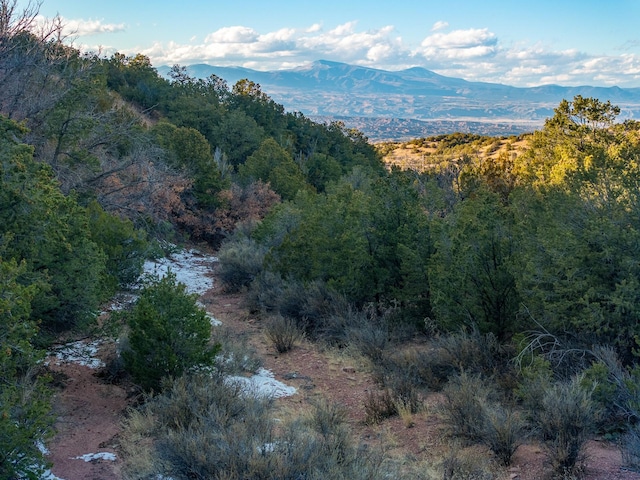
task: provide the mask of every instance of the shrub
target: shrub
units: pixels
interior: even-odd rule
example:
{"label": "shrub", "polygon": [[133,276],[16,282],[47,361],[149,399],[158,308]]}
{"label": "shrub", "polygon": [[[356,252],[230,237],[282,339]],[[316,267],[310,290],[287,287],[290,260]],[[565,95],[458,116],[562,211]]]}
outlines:
{"label": "shrub", "polygon": [[536,424],[539,413],[539,407],[545,394],[552,387],[552,382],[553,372],[549,361],[540,356],[534,356],[530,364],[523,367],[520,371],[520,380],[515,392],[516,396],[521,400],[523,406],[527,412],[530,420]]}
{"label": "shrub", "polygon": [[596,347],[593,352],[598,360],[585,370],[582,384],[584,388],[593,388],[593,393],[592,397],[601,413],[598,426],[600,431],[611,434],[620,433],[627,429],[630,423],[634,423],[640,420],[640,366],[636,365],[632,368],[624,367],[615,351],[612,347]]}
{"label": "shrub", "polygon": [[230,240],[223,244],[218,254],[220,262],[218,272],[221,280],[226,290],[230,292],[237,292],[244,288],[248,287],[255,278],[262,272],[263,266],[263,262],[266,252],[266,248],[257,244],[254,240],[242,235],[237,235]]}
{"label": "shrub", "polygon": [[526,424],[520,415],[512,409],[506,408],[496,403],[491,405],[486,405],[484,409],[483,416],[484,424],[481,431],[482,442],[494,453],[499,461],[505,466],[509,466],[513,455],[518,447],[526,437]]}
{"label": "shrub", "polygon": [[582,377],[576,377],[567,383],[557,383],[547,390],[539,407],[540,412],[537,421],[542,441],[555,474],[562,475],[570,475],[575,472],[579,464],[584,458],[583,448],[592,433],[594,423],[597,417],[595,405],[592,399],[592,390],[587,390],[581,386]]}
{"label": "shrub", "polygon": [[253,347],[247,342],[247,337],[225,326],[219,326],[212,330],[214,333],[213,338],[215,343],[221,346],[216,358],[215,369],[224,375],[240,375],[249,372],[256,372],[262,365],[262,360],[258,355]]}
{"label": "shrub", "polygon": [[386,350],[390,342],[388,327],[384,318],[372,317],[363,312],[358,312],[349,314],[350,320],[346,327],[346,335],[348,343],[355,346],[362,354],[376,363],[382,361]]}
{"label": "shrub", "polygon": [[448,366],[451,370],[459,372],[463,370],[469,373],[481,374],[487,376],[493,375],[506,366],[510,357],[506,347],[499,342],[496,336],[491,333],[482,334],[477,328],[462,330],[456,333],[437,337],[433,346],[439,350],[438,354],[443,365]]}
{"label": "shrub", "polygon": [[153,278],[143,289],[138,300],[131,311],[124,314],[129,327],[129,349],[122,352],[125,364],[135,381],[146,390],[159,390],[162,378],[168,376],[178,376],[191,367],[202,364],[211,364],[219,348],[210,346],[211,325],[204,310],[196,304],[197,295],[187,294],[185,284],[176,283],[175,273],[170,272],[161,279]]}
{"label": "shrub", "polygon": [[365,423],[372,425],[381,423],[385,419],[390,418],[398,414],[397,406],[392,394],[388,389],[384,389],[380,392],[368,392],[367,396],[364,403],[365,415]]}
{"label": "shrub", "polygon": [[380,467],[382,456],[375,452],[364,454],[354,444],[344,423],[344,412],[338,407],[320,403],[306,421],[276,422],[272,400],[245,395],[240,387],[225,382],[219,372],[189,374],[174,381],[164,389],[163,393],[151,399],[140,409],[132,413],[126,422],[122,437],[125,475],[129,478],[217,479],[313,479],[340,478],[369,479],[388,478]]}
{"label": "shrub", "polygon": [[482,432],[484,427],[485,411],[487,405],[494,393],[478,376],[469,375],[464,371],[457,376],[452,378],[443,389],[444,399],[442,406],[443,419],[448,428],[449,435],[463,440],[467,443],[476,443],[482,441]]}
{"label": "shrub", "polygon": [[285,317],[294,319],[299,327],[304,329],[306,334],[313,338],[326,337],[327,329],[333,316],[342,314],[350,308],[344,297],[330,288],[323,281],[314,281],[304,284],[298,280],[290,279],[285,280],[278,274],[266,270],[252,283],[248,301],[255,310],[278,313]]}
{"label": "shrub", "polygon": [[106,286],[108,290],[114,292],[119,287],[126,287],[136,282],[142,272],[145,254],[148,249],[148,243],[144,231],[135,229],[133,224],[130,220],[117,217],[104,211],[96,200],[87,205],[87,210],[92,240],[99,246],[106,255]]}
{"label": "shrub", "polygon": [[290,351],[294,346],[303,336],[294,319],[286,318],[280,315],[277,315],[270,318],[267,322],[265,332],[268,339],[274,346],[278,353],[284,353]]}
{"label": "shrub", "polygon": [[307,424],[315,431],[324,436],[327,436],[335,432],[345,424],[347,417],[347,410],[342,406],[336,403],[332,403],[322,400],[316,402],[307,420]]}
{"label": "shrub", "polygon": [[498,384],[510,383],[513,369],[509,362],[510,353],[508,345],[502,345],[492,333],[482,334],[476,328],[469,331],[465,330],[456,333],[436,336],[422,352],[413,352],[409,368],[413,371],[417,382],[437,391],[441,390],[450,378],[459,374],[463,371],[469,374],[482,375],[487,377],[491,376],[495,378]]}
{"label": "shrub", "polygon": [[250,288],[247,294],[247,302],[249,309],[255,312],[270,313],[279,313],[281,300],[286,286],[285,282],[280,275],[269,270],[261,271],[250,284]]}
{"label": "shrub", "polygon": [[621,446],[623,465],[627,468],[636,472],[640,472],[640,426],[634,424],[621,439],[620,445]]}
{"label": "shrub", "polygon": [[[349,305],[345,297],[330,287],[324,281],[315,280],[307,283],[305,290],[300,315],[306,325],[307,330],[311,333],[315,333],[318,337],[326,337],[329,332],[327,330],[327,320],[336,314],[341,314],[349,309]],[[289,313],[285,311],[285,315]]]}
{"label": "shrub", "polygon": [[496,471],[497,469],[488,461],[480,455],[459,452],[453,449],[444,459],[441,465],[442,473],[441,479],[446,480],[494,480],[501,477]]}

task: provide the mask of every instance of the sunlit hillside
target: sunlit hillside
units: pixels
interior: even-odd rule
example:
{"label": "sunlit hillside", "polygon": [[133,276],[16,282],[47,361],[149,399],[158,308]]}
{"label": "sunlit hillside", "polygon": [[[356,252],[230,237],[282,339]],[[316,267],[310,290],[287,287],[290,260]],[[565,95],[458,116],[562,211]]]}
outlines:
{"label": "sunlit hillside", "polygon": [[451,134],[411,140],[404,142],[382,142],[374,144],[388,167],[394,166],[403,169],[409,169],[421,172],[428,171],[442,162],[459,159],[465,155],[479,160],[488,159],[495,159],[505,154],[512,158],[520,155],[528,146],[528,134],[506,137],[493,137],[469,134]]}

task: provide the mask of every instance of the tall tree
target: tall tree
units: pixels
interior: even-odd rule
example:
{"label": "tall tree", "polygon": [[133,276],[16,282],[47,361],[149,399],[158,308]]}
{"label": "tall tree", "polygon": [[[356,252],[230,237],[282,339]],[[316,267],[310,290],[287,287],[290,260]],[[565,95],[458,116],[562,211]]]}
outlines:
{"label": "tall tree", "polygon": [[516,322],[520,304],[520,298],[514,274],[518,241],[515,235],[514,221],[508,208],[503,205],[499,196],[488,191],[478,191],[473,197],[465,199],[454,207],[454,211],[441,221],[440,233],[436,242],[436,251],[431,260],[431,291],[434,311],[442,326],[449,329],[475,325],[483,332],[491,332],[504,339],[517,331]]}

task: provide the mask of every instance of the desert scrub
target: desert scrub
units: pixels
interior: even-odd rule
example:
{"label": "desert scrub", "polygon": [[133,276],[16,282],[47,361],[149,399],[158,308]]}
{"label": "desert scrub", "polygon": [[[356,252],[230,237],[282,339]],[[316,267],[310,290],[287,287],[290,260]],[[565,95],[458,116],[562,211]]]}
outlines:
{"label": "desert scrub", "polygon": [[302,337],[302,333],[294,319],[286,318],[281,315],[277,315],[267,319],[265,327],[265,334],[268,340],[271,342],[278,353],[285,353],[293,349],[295,345]]}
{"label": "desert scrub", "polygon": [[239,234],[233,237],[228,241],[223,244],[218,254],[219,262],[218,273],[225,289],[229,292],[237,292],[244,288],[248,287],[255,278],[262,272],[264,259],[267,249],[248,237]]}
{"label": "desert scrub", "polygon": [[480,443],[482,439],[482,432],[484,425],[485,409],[496,393],[478,376],[468,374],[464,371],[457,376],[452,377],[443,389],[444,401],[441,407],[442,418],[448,430],[449,436],[461,440],[467,444]]}
{"label": "desert scrub", "polygon": [[491,461],[483,456],[473,452],[461,451],[454,447],[445,457],[440,465],[441,474],[440,478],[444,480],[495,480],[501,477],[499,470]]}
{"label": "desert scrub", "polygon": [[379,424],[386,419],[398,415],[398,409],[392,393],[389,389],[383,389],[382,391],[376,392],[368,392],[367,396],[364,402],[365,416],[365,422],[369,425]]}
{"label": "desert scrub", "polygon": [[285,422],[278,421],[272,399],[250,396],[237,384],[225,382],[223,375],[215,370],[208,372],[191,373],[169,383],[161,394],[151,398],[140,408],[131,412],[125,424],[123,434],[124,472],[127,479],[171,478],[180,479],[309,479],[346,478],[375,480],[389,477],[391,473],[383,468],[384,456],[375,451],[363,452],[353,441],[345,424],[343,411],[338,407],[319,403],[307,419],[295,419]]}
{"label": "desert scrub", "polygon": [[620,443],[622,454],[623,465],[629,469],[636,472],[640,472],[640,426],[634,425],[629,428],[626,434],[622,436]]}
{"label": "desert scrub", "polygon": [[528,435],[527,425],[520,413],[511,408],[502,405],[498,403],[486,404],[483,409],[483,425],[480,434],[482,443],[486,445],[494,454],[499,462],[505,466],[509,466],[513,455],[520,444],[522,444]]}
{"label": "desert scrub", "polygon": [[579,469],[584,458],[584,446],[591,436],[597,417],[597,411],[592,396],[593,390],[582,387],[583,377],[578,376],[567,382],[556,383],[545,393],[540,404],[537,419],[537,425],[547,456],[555,474],[559,476],[566,476],[571,475]]}
{"label": "desert scrub", "polygon": [[445,400],[441,407],[443,421],[447,425],[449,436],[456,441],[461,441],[464,445],[481,444],[489,448],[501,464],[507,466],[511,463],[511,459],[517,448],[528,435],[527,425],[520,413],[500,403],[496,391],[479,376],[470,375],[463,371],[460,375],[452,378],[443,390]]}

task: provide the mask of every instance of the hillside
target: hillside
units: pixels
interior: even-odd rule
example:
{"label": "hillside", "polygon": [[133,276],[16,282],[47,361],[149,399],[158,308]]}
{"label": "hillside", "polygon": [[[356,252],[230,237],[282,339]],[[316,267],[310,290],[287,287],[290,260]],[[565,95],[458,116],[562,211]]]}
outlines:
{"label": "hillside", "polygon": [[[556,105],[563,99],[570,99],[578,95],[612,101],[621,108],[621,118],[640,118],[640,89],[603,88],[599,87],[546,85],[528,88],[517,88],[506,85],[466,81],[462,79],[442,76],[420,67],[399,71],[387,71],[321,60],[303,67],[277,71],[259,71],[243,68],[220,67],[201,64],[186,66],[187,72],[198,78],[206,78],[213,74],[232,84],[244,78],[248,78],[260,84],[264,91],[289,111],[298,111],[312,118],[339,119],[350,127],[358,127],[370,138],[377,140],[403,140],[458,131],[491,135],[517,134],[531,131],[541,126],[545,118],[551,116]],[[163,75],[169,71],[169,67],[162,66],[157,69]],[[392,122],[401,122],[396,128]],[[407,131],[408,121],[412,127]]]}
{"label": "hillside", "polygon": [[[84,54],[63,43],[59,23],[36,33],[10,11],[0,50],[0,478],[43,478],[47,466],[46,445],[60,434],[65,441],[49,449],[67,462],[89,460],[99,470],[117,454],[119,472],[128,478],[364,479],[405,478],[526,478],[531,471],[539,478],[637,478],[640,470],[640,195],[640,122],[624,117],[625,108],[605,99],[579,95],[556,102],[540,128],[528,135],[499,137],[459,132],[373,145],[362,132],[339,122],[320,123],[275,101],[255,76],[229,84],[218,77],[197,78],[178,65],[163,77],[144,55],[100,57]],[[315,85],[338,98],[356,90],[388,92],[379,98],[382,106],[405,84],[448,93],[452,100],[485,105],[507,91],[516,100],[523,92],[447,79],[419,69],[391,73],[324,62],[280,76],[292,84]],[[75,367],[60,371],[44,358],[78,343],[109,346],[101,380]],[[74,383],[77,377],[102,407],[100,430],[109,433],[86,450],[75,426],[85,426],[92,408]],[[265,382],[287,381],[306,391],[284,406],[254,389],[256,372]],[[203,264],[180,245],[194,246],[216,257]],[[279,379],[259,370],[261,357],[265,352]],[[204,267],[204,290],[191,291],[193,276],[201,276]],[[221,314],[237,331],[216,330]],[[455,107],[448,113],[458,121],[466,120]],[[166,257],[186,268],[174,272]],[[117,293],[128,300],[110,307]],[[119,424],[125,403],[133,407]],[[211,268],[217,280],[211,293]]]}
{"label": "hillside", "polygon": [[[382,142],[376,143],[376,147],[382,156],[385,163],[388,167],[397,167],[426,173],[444,161],[456,160],[465,155],[470,155],[478,161],[485,162],[495,161],[502,155],[507,154],[514,158],[526,152],[530,146],[529,142],[531,134],[516,136],[495,137],[471,134],[464,136],[457,133],[449,136],[445,135],[424,137],[402,142]],[[457,136],[462,137],[452,148],[451,140]]]}

